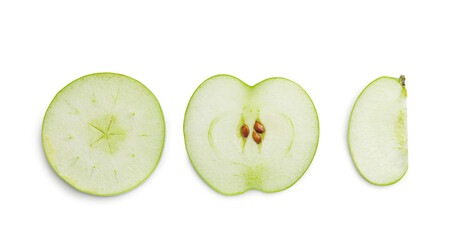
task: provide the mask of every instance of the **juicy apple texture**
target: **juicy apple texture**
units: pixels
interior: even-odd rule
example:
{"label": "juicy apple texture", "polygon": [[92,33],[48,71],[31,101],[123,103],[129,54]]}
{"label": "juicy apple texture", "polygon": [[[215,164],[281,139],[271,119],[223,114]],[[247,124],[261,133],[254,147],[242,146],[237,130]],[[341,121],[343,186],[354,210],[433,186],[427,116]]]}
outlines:
{"label": "juicy apple texture", "polygon": [[406,173],[408,166],[407,113],[406,98],[407,94],[405,86],[405,79],[402,75],[400,78],[382,77],[375,80],[368,85],[359,96],[354,105],[349,122],[348,139],[350,151],[354,162],[358,170],[365,179],[374,184],[381,185],[387,185],[392,184],[400,180]]}
{"label": "juicy apple texture", "polygon": [[186,111],[184,123],[184,132],[186,148],[190,159],[194,167],[205,182],[218,192],[229,195],[242,193],[250,189],[256,189],[266,192],[274,192],[283,190],[291,186],[300,179],[311,163],[317,149],[319,134],[319,121],[314,105],[307,93],[296,83],[284,78],[273,78],[267,79],[253,86],[249,86],[237,78],[227,75],[218,75],[208,79],[200,85],[191,98]]}
{"label": "juicy apple texture", "polygon": [[111,73],[98,73],[82,77],[72,82],[62,89],[54,98],[47,110],[43,123],[42,135],[44,148],[48,161],[58,175],[75,188],[81,191],[97,195],[113,195],[127,191],[137,186],[149,176],[158,163],[163,149],[165,128],[163,116],[159,103],[151,91],[138,81],[123,75]]}

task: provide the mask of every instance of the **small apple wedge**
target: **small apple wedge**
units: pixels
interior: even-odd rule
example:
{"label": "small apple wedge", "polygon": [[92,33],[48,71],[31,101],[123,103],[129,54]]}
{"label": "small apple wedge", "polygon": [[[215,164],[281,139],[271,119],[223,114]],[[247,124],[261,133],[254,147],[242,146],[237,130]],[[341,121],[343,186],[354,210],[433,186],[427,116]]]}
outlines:
{"label": "small apple wedge", "polygon": [[361,175],[368,181],[377,185],[390,185],[400,180],[405,174],[408,168],[408,159],[407,116],[405,77],[401,76],[400,78],[384,77],[379,78],[370,83],[361,93],[355,103],[350,117],[348,131],[348,141],[351,154],[354,162]]}
{"label": "small apple wedge", "polygon": [[263,81],[254,86],[249,86],[237,78],[227,75],[218,75],[208,79],[199,86],[191,98],[186,111],[184,122],[184,134],[186,147],[190,160],[200,176],[214,189],[223,194],[230,195],[239,194],[251,189],[256,189],[265,192],[275,192],[283,190],[293,185],[305,173],[316,153],[319,136],[319,126],[318,117],[313,103],[305,91],[296,83],[284,78],[271,78]]}
{"label": "small apple wedge", "polygon": [[55,97],[48,108],[43,121],[42,133],[44,149],[49,162],[58,175],[75,188],[81,191],[96,195],[113,195],[125,192],[135,187],[141,183],[149,176],[156,166],[160,158],[164,143],[164,134],[165,130],[163,115],[159,104],[155,96],[143,84],[127,76],[111,73],[98,73],[82,77],[72,82],[62,89]]}

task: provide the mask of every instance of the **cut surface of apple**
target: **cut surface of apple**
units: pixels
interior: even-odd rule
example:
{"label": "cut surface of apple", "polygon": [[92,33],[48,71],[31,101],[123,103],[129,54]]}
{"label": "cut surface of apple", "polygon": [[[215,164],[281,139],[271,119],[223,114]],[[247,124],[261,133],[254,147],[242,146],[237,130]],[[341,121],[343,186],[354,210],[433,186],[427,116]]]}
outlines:
{"label": "cut surface of apple", "polygon": [[348,133],[348,141],[350,150],[354,163],[361,174],[365,179],[374,184],[381,185],[387,185],[392,184],[400,180],[405,174],[408,168],[408,158],[407,115],[405,79],[402,75],[400,78],[382,77],[375,80],[365,88],[358,98],[353,108],[349,122]]}
{"label": "cut surface of apple", "polygon": [[49,106],[44,118],[42,132],[44,149],[49,162],[58,175],[75,188],[81,191],[96,195],[113,195],[127,191],[137,186],[149,176],[156,166],[160,158],[164,144],[165,128],[163,116],[160,106],[155,96],[143,84],[127,76],[111,73],[98,73],[85,76],[70,83],[57,94]]}
{"label": "cut surface of apple", "polygon": [[242,193],[250,189],[256,189],[265,192],[275,192],[283,190],[293,185],[305,172],[311,163],[317,149],[319,134],[319,126],[318,117],[313,103],[305,91],[295,82],[282,78],[271,78],[263,81],[254,86],[249,86],[237,78],[227,75],[218,75],[208,79],[200,85],[191,98],[186,111],[184,122],[184,132],[186,148],[192,164],[203,179],[207,183],[218,192],[229,195]]}

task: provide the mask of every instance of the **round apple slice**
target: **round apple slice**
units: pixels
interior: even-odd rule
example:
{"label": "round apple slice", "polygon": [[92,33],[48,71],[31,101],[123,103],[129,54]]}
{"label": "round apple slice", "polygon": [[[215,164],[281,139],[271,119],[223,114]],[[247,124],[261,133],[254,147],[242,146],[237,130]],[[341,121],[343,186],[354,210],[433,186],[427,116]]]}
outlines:
{"label": "round apple slice", "polygon": [[184,133],[187,152],[193,165],[201,177],[213,188],[221,193],[229,195],[242,193],[250,189],[256,189],[266,192],[274,192],[283,190],[293,185],[305,172],[309,166],[315,154],[317,148],[319,135],[319,126],[318,117],[314,106],[308,95],[298,84],[283,78],[271,78],[251,87],[235,77],[227,75],[217,75],[203,82],[193,94],[186,111],[184,123]]}
{"label": "round apple slice", "polygon": [[405,79],[402,75],[399,79],[390,77],[382,77],[375,80],[367,86],[359,96],[354,105],[349,122],[348,141],[351,154],[354,162],[357,168],[363,177],[370,182],[377,185],[390,185],[400,180],[405,174],[408,168],[407,123],[406,91],[405,86]]}
{"label": "round apple slice", "polygon": [[165,129],[163,115],[159,104],[156,98],[143,84],[127,76],[111,73],[98,73],[85,76],[70,83],[57,94],[51,103],[45,115],[42,132],[44,149],[50,164],[59,176],[75,188],[81,191],[96,195],[113,195],[125,192],[135,187],[144,181],[155,168],[162,153]]}

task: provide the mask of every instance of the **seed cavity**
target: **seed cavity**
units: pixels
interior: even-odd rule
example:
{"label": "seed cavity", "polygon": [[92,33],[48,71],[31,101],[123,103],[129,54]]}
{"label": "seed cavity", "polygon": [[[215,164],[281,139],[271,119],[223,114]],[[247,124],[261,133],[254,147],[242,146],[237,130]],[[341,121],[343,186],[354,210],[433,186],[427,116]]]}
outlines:
{"label": "seed cavity", "polygon": [[259,133],[258,134],[255,130],[252,135],[254,141],[258,144],[260,144],[262,140],[262,138]]}
{"label": "seed cavity", "polygon": [[240,130],[242,137],[247,138],[249,135],[249,127],[245,124],[243,125],[242,126]]}
{"label": "seed cavity", "polygon": [[256,121],[254,125],[254,128],[257,133],[264,133],[265,131],[265,129],[263,125],[258,121]]}

